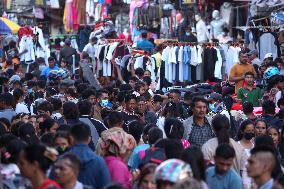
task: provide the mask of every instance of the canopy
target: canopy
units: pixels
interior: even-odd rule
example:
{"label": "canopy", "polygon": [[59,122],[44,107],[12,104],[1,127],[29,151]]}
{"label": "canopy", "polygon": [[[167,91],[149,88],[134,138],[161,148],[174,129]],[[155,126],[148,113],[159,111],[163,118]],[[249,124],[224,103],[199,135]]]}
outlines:
{"label": "canopy", "polygon": [[1,17],[0,18],[0,34],[6,34],[17,33],[20,28],[20,26],[14,22],[8,19]]}

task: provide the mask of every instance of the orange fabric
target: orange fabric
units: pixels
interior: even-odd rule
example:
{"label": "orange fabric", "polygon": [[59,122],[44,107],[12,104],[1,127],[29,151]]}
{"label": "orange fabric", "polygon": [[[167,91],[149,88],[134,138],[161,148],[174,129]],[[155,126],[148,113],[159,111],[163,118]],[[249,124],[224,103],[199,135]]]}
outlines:
{"label": "orange fabric", "polygon": [[[234,65],[233,66],[230,71],[230,77],[238,77],[245,76],[243,75],[247,72],[253,72],[256,78],[256,73],[254,68],[252,64],[240,64],[238,63]],[[238,89],[243,86],[244,82],[244,80],[239,80],[241,81],[236,82],[235,87],[235,93],[237,93]]]}

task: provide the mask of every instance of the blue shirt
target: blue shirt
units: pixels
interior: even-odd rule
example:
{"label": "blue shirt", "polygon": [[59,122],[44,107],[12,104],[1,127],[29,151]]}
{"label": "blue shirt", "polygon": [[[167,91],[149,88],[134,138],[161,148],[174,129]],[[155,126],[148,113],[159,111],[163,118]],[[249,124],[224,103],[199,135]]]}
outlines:
{"label": "blue shirt", "polygon": [[261,189],[272,189],[273,185],[273,179],[271,179],[268,181],[260,187],[258,188]]}
{"label": "blue shirt", "polygon": [[41,76],[45,76],[47,78],[48,77],[50,72],[53,70],[59,70],[59,68],[56,64],[54,67],[54,68],[51,69],[49,66],[43,69],[41,75]]}
{"label": "blue shirt", "polygon": [[133,169],[138,169],[140,161],[139,154],[139,152],[146,150],[151,147],[150,146],[149,144],[143,144],[141,145],[137,145],[139,146],[135,147],[128,161],[128,166],[132,168]]}
{"label": "blue shirt", "polygon": [[137,49],[141,49],[148,52],[152,53],[154,49],[154,45],[149,41],[147,39],[143,39],[137,43]]}
{"label": "blue shirt", "polygon": [[215,170],[215,166],[213,167],[211,167],[206,170],[206,181],[210,189],[241,189],[243,188],[242,181],[239,175],[232,169],[221,175],[217,174]]}

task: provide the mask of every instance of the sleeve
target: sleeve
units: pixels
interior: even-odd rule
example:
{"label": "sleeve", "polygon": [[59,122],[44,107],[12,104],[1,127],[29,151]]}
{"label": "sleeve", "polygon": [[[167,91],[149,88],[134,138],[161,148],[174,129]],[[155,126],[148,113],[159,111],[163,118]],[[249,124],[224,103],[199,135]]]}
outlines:
{"label": "sleeve", "polygon": [[237,98],[239,99],[243,99],[243,89],[241,87],[237,92]]}
{"label": "sleeve", "polygon": [[88,46],[89,48],[88,44],[84,46],[86,47],[83,48],[83,52],[87,52],[88,54]]}
{"label": "sleeve", "polygon": [[229,76],[230,77],[236,77],[235,66],[233,66],[230,71]]}
{"label": "sleeve", "polygon": [[100,157],[99,156],[100,160],[101,161],[99,161],[97,166],[96,167],[97,172],[96,170],[97,175],[96,173],[97,178],[96,179],[98,182],[97,186],[99,187],[97,188],[103,188],[112,181],[109,171],[109,170],[104,160]]}
{"label": "sleeve", "polygon": [[205,161],[206,160],[210,160],[208,161],[212,160],[212,156],[210,152],[210,150],[207,143],[204,144],[204,146],[203,144],[201,149],[204,156]]}

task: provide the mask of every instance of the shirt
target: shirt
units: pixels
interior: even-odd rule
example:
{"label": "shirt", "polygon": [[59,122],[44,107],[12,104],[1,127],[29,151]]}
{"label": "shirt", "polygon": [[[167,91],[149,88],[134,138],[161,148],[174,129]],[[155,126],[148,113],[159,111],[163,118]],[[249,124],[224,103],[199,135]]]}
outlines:
{"label": "shirt", "polygon": [[137,43],[137,49],[141,49],[148,52],[152,53],[154,49],[154,45],[149,41],[146,39],[142,39],[141,41]]}
{"label": "shirt", "polygon": [[242,100],[242,103],[249,102],[251,102],[252,103],[254,107],[258,107],[259,105],[259,98],[260,100],[262,96],[261,93],[261,89],[257,87],[253,87],[252,90],[249,90],[249,89],[245,87],[241,87],[238,91],[237,94],[237,98]]}
{"label": "shirt", "polygon": [[45,76],[47,78],[48,77],[50,72],[54,70],[57,70],[58,72],[59,68],[59,67],[55,65],[54,68],[47,67],[42,71],[41,76]]}
{"label": "shirt", "polygon": [[239,175],[232,169],[221,175],[220,176],[217,172],[216,174],[216,170],[215,166],[213,167],[211,167],[206,170],[206,180],[209,187],[209,188],[214,189],[241,189],[243,188],[242,181]]}
{"label": "shirt", "polygon": [[266,182],[266,183],[259,187],[259,189],[272,189],[273,185],[273,179],[270,179],[270,180]]}
{"label": "shirt", "polygon": [[214,137],[214,134],[211,128],[210,124],[206,118],[205,117],[205,121],[203,126],[200,126],[195,123],[195,121],[193,121],[192,128],[191,132],[190,132],[188,141],[189,141],[191,145],[195,145],[199,147],[200,147],[206,142],[210,139]]}

